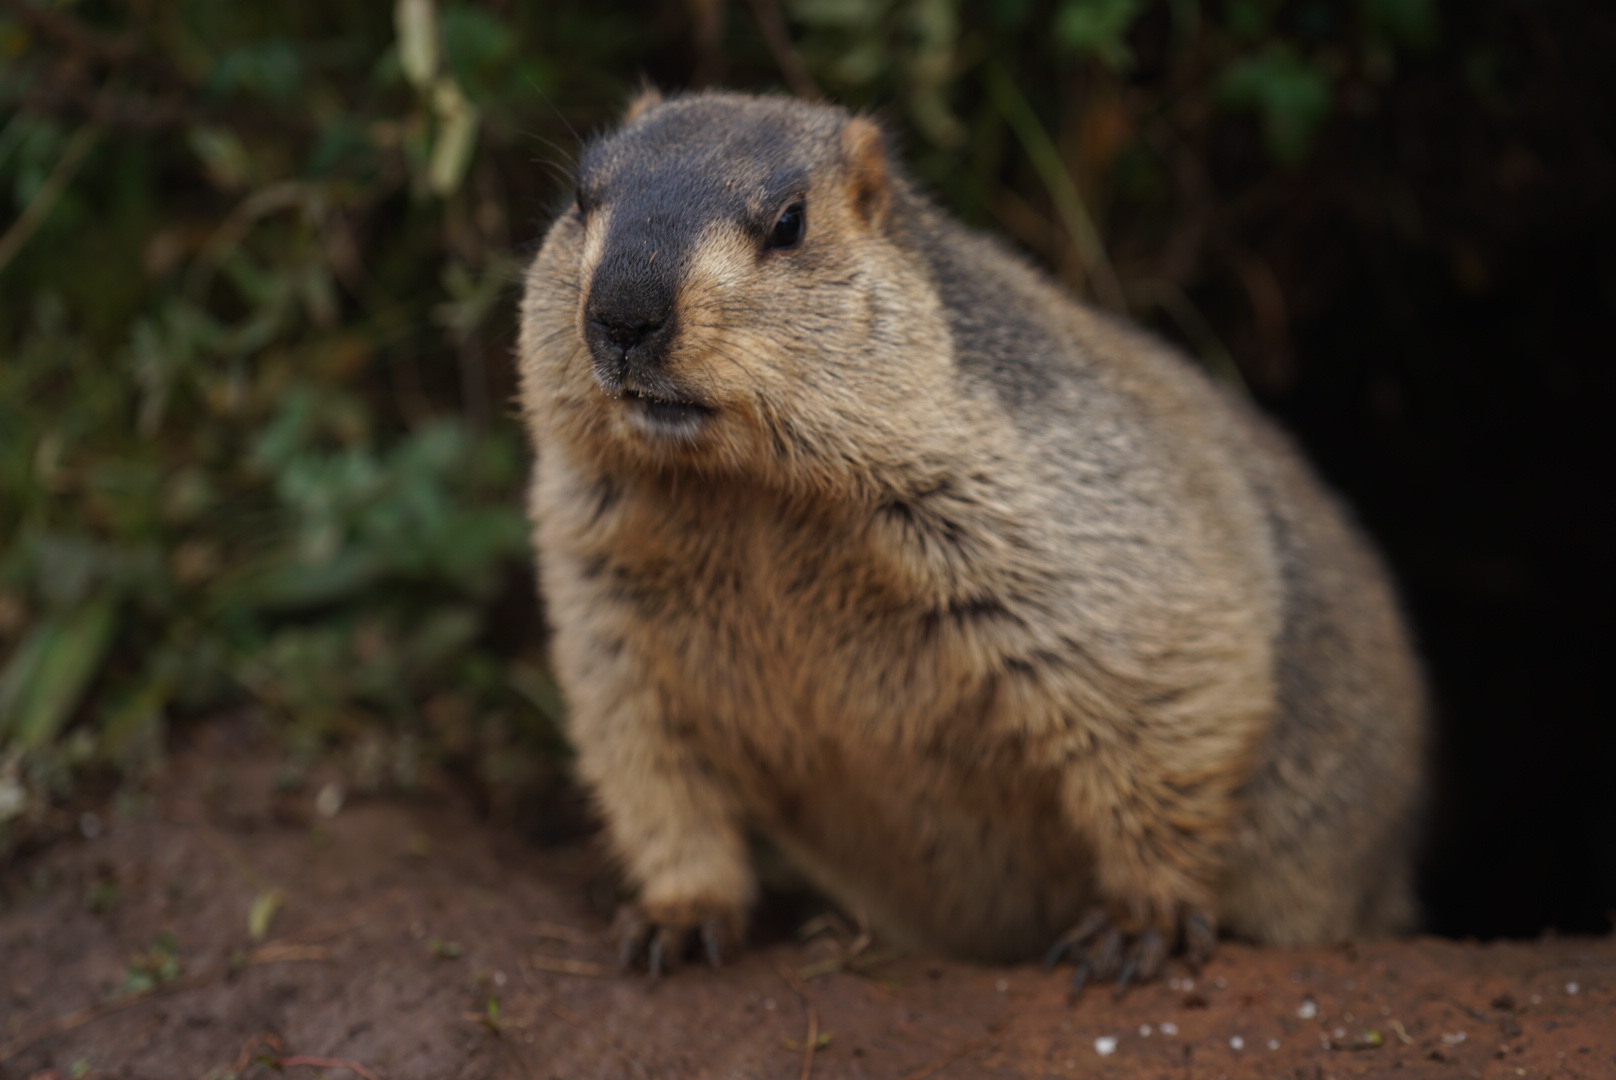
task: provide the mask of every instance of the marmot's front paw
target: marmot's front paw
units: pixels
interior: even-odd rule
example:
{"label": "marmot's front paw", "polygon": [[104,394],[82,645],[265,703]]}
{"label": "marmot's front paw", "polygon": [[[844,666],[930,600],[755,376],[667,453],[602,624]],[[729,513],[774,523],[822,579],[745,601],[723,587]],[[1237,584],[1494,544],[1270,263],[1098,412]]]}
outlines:
{"label": "marmot's front paw", "polygon": [[698,904],[648,906],[637,902],[620,907],[612,930],[618,943],[619,962],[624,971],[644,966],[654,978],[671,971],[698,950],[715,969],[737,951],[744,934],[745,912],[737,909]]}
{"label": "marmot's front paw", "polygon": [[1149,981],[1159,975],[1168,956],[1176,950],[1193,968],[1199,968],[1210,956],[1216,942],[1215,918],[1199,908],[1182,908],[1160,926],[1148,926],[1131,934],[1121,929],[1116,918],[1104,908],[1094,908],[1056,942],[1045,956],[1046,971],[1068,956],[1075,960],[1071,993],[1075,997],[1090,980],[1103,981],[1115,978],[1118,994],[1132,981]]}

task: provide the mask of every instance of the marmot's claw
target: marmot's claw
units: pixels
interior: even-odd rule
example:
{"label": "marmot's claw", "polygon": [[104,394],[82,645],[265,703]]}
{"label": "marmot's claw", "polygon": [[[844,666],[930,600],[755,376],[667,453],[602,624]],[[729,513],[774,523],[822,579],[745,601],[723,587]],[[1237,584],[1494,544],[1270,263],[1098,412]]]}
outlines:
{"label": "marmot's claw", "polygon": [[658,979],[678,965],[684,951],[683,946],[685,935],[683,931],[673,927],[661,926],[652,937],[647,952],[647,971],[653,979]]}
{"label": "marmot's claw", "polygon": [[1186,962],[1197,968],[1210,956],[1216,940],[1215,924],[1209,914],[1198,909],[1182,912],[1175,927],[1147,927],[1135,934],[1125,934],[1106,910],[1096,908],[1085,914],[1075,927],[1056,941],[1045,957],[1046,970],[1067,956],[1075,960],[1070,995],[1074,1001],[1089,982],[1115,979],[1117,997],[1133,982],[1149,982],[1159,976],[1177,941]]}
{"label": "marmot's claw", "polygon": [[706,958],[713,969],[722,968],[724,961],[724,940],[726,932],[723,922],[714,916],[703,921],[701,928],[701,941]]}
{"label": "marmot's claw", "polygon": [[1193,910],[1186,913],[1181,920],[1184,959],[1197,972],[1211,956],[1216,944],[1216,926],[1210,914],[1200,910]]}
{"label": "marmot's claw", "polygon": [[1110,916],[1101,909],[1092,909],[1073,928],[1061,936],[1047,952],[1044,959],[1044,967],[1047,972],[1068,955],[1074,953],[1091,938],[1110,923]]}
{"label": "marmot's claw", "polygon": [[653,927],[636,906],[621,907],[615,920],[614,933],[618,941],[618,966],[623,971],[630,971],[635,967],[638,959],[646,950]]}
{"label": "marmot's claw", "polygon": [[722,966],[726,956],[738,941],[740,920],[717,914],[708,915],[697,922],[687,922],[688,917],[658,919],[635,903],[620,908],[614,928],[618,943],[618,964],[624,972],[642,968],[654,979],[673,972],[680,964],[699,952],[714,969]]}
{"label": "marmot's claw", "polygon": [[1133,943],[1126,956],[1116,982],[1116,994],[1119,998],[1134,979],[1146,982],[1153,980],[1160,972],[1169,952],[1169,944],[1164,935],[1154,928],[1147,928]]}

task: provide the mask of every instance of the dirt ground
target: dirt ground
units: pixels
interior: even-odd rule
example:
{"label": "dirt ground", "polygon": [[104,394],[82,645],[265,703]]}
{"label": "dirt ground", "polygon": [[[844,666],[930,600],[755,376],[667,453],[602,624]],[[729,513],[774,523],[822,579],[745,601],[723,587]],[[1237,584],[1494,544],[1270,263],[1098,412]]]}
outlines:
{"label": "dirt ground", "polygon": [[274,793],[275,758],[214,740],[180,756],[161,795],[122,810],[68,818],[76,835],[0,870],[0,1079],[273,1077],[458,1078],[712,1078],[1225,1077],[1616,1077],[1616,939],[1561,939],[1485,945],[1437,940],[1283,952],[1228,945],[1192,980],[1185,971],[1116,999],[1104,988],[1067,1002],[1067,976],[1030,967],[986,968],[851,949],[845,934],[761,942],[723,971],[691,967],[659,983],[615,974],[601,906],[589,901],[600,863],[588,842],[543,849],[478,821],[461,799],[439,791],[406,799],[337,797],[318,778],[301,792]]}

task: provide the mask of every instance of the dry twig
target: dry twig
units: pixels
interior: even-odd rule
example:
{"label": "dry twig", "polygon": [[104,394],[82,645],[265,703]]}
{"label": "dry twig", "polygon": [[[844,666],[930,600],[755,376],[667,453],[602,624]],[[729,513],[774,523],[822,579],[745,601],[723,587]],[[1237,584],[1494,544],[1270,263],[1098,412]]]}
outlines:
{"label": "dry twig", "polygon": [[539,955],[530,957],[529,962],[535,969],[557,973],[593,977],[608,977],[615,973],[613,969],[604,965],[592,962]]}
{"label": "dry twig", "polygon": [[573,944],[588,945],[595,944],[598,939],[596,935],[567,926],[540,920],[532,925],[533,932],[539,937],[568,942]]}
{"label": "dry twig", "polygon": [[275,1064],[282,1069],[299,1066],[318,1068],[338,1068],[345,1069],[367,1080],[379,1080],[375,1073],[359,1063],[346,1059],[300,1055],[275,1059]]}
{"label": "dry twig", "polygon": [[775,968],[807,1012],[808,1029],[804,1044],[804,1055],[799,1080],[809,1080],[819,1036],[817,1012],[807,996],[806,988],[800,979],[782,965]]}
{"label": "dry twig", "polygon": [[988,1039],[979,1039],[965,1044],[941,1058],[906,1075],[902,1080],[921,1080],[934,1075],[964,1057],[987,1044]]}

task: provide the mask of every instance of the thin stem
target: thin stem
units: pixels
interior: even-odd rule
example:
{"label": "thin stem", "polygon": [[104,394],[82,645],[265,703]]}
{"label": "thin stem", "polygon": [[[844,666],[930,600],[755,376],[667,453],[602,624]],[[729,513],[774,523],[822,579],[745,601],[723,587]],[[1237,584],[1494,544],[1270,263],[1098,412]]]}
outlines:
{"label": "thin stem", "polygon": [[91,124],[80,127],[70,140],[61,157],[26,208],[0,238],[0,272],[2,272],[43,223],[57,203],[101,135],[99,125]]}
{"label": "thin stem", "polygon": [[986,70],[986,81],[990,97],[1017,136],[1050,196],[1098,300],[1107,307],[1117,311],[1127,311],[1126,298],[1098,231],[1054,144],[1031,107],[1002,66],[994,62]]}

